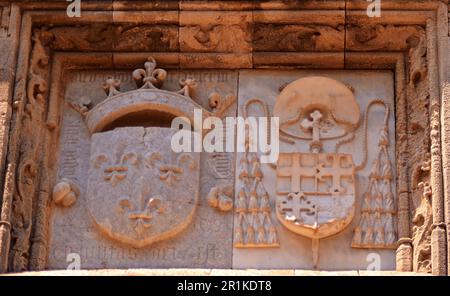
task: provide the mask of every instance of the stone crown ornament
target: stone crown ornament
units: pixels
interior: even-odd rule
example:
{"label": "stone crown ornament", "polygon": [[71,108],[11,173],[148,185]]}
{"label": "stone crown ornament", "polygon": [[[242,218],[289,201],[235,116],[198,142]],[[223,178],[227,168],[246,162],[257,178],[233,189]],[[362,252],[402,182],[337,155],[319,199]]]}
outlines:
{"label": "stone crown ornament", "polygon": [[[90,132],[94,133],[107,127],[115,121],[129,114],[146,112],[157,116],[168,114],[170,119],[179,116],[187,117],[192,123],[194,110],[198,109],[202,110],[204,117],[208,117],[213,114],[195,102],[190,96],[197,85],[195,79],[188,77],[179,81],[181,89],[176,91],[162,90],[161,88],[167,77],[167,72],[157,67],[156,61],[153,57],[149,57],[144,65],[144,69],[137,69],[133,71],[132,76],[138,89],[125,92],[120,92],[120,81],[109,77],[103,85],[103,88],[108,95],[107,99],[85,113],[86,123]],[[170,126],[170,122],[159,123]]]}
{"label": "stone crown ornament", "polygon": [[[149,57],[143,68],[135,70],[132,75],[138,89],[120,93],[120,81],[110,78],[102,85],[108,97],[103,101],[85,113],[85,121],[91,136],[91,160],[87,190],[87,201],[89,213],[96,228],[105,236],[117,242],[138,248],[147,246],[155,242],[175,236],[185,229],[190,223],[195,214],[199,196],[200,158],[199,153],[174,153],[170,145],[172,135],[175,131],[167,127],[170,123],[162,119],[150,124],[145,121],[154,118],[171,119],[181,115],[192,121],[194,109],[202,109],[206,117],[212,115],[189,97],[197,83],[191,78],[180,80],[181,89],[177,91],[160,90],[168,74],[165,70],[158,68],[154,58]],[[142,113],[142,121],[125,126],[117,122],[126,122],[128,117]]]}

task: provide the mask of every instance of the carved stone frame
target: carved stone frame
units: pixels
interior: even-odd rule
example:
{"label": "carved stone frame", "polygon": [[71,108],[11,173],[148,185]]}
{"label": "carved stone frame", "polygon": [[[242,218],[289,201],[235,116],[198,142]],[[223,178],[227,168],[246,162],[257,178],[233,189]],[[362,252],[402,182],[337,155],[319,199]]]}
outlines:
{"label": "carved stone frame", "polygon": [[[45,52],[38,52],[31,39],[39,28],[52,25],[76,26],[78,21],[67,17],[65,13],[66,3],[51,2],[46,4],[26,3],[12,4],[10,10],[12,41],[16,49],[13,93],[8,99],[6,127],[0,137],[8,140],[2,145],[9,148],[0,150],[3,190],[0,230],[0,272],[29,269],[40,270],[45,268],[48,249],[48,225],[50,217],[50,194],[55,178],[54,156],[48,153],[58,145],[61,116],[62,81],[52,77],[62,77],[65,69],[130,69],[141,65],[148,55],[154,56],[161,67],[186,69],[207,68],[239,69],[243,68],[366,69],[392,70],[395,75],[396,151],[399,244],[397,251],[397,271],[410,271],[418,265],[413,248],[422,248],[422,241],[414,241],[412,230],[414,212],[411,203],[413,193],[427,196],[423,184],[428,184],[431,189],[432,227],[423,231],[431,231],[431,265],[433,274],[446,275],[450,257],[447,253],[449,239],[446,233],[450,217],[443,211],[449,204],[447,172],[442,169],[447,143],[441,148],[441,109],[441,84],[445,78],[444,58],[448,35],[447,6],[440,1],[382,1],[382,17],[370,19],[365,15],[367,2],[359,1],[308,1],[289,4],[273,1],[260,3],[252,1],[245,2],[203,3],[199,1],[169,1],[157,9],[152,4],[126,3],[122,1],[88,2],[84,4],[82,22],[108,24],[122,23],[145,24],[174,24],[180,27],[179,11],[200,11],[214,13],[231,10],[250,12],[253,22],[266,21],[283,26],[287,19],[310,25],[337,23],[336,19],[344,17],[344,47],[334,52],[310,51],[258,52],[245,49],[241,52],[235,50],[186,52],[182,50],[165,52],[114,52],[114,48],[99,52],[90,51],[68,52],[45,48]],[[352,33],[354,28],[369,28],[376,25],[400,27],[405,26],[420,26],[424,31],[424,40],[415,40],[410,47],[400,49],[387,41],[379,47],[362,43],[352,49]],[[415,106],[420,96],[428,107],[426,128],[422,130],[411,124],[409,118],[414,117]],[[36,129],[42,129],[42,138],[22,139],[22,135],[34,116],[38,116]],[[29,228],[15,224],[11,218],[13,210],[24,207],[23,214],[30,224]],[[32,184],[28,198],[15,199],[20,182]],[[39,97],[44,99],[41,113],[25,115]],[[39,159],[29,160],[33,155],[28,147],[40,147]],[[429,171],[422,165],[417,168],[417,163],[429,162]],[[418,148],[418,138],[428,147]],[[20,238],[11,244],[11,233]],[[33,80],[37,74],[41,78],[37,82]],[[47,168],[42,175],[40,168]],[[29,123],[23,117],[30,116]],[[12,257],[16,251],[18,259]],[[429,158],[422,156],[429,152]]]}

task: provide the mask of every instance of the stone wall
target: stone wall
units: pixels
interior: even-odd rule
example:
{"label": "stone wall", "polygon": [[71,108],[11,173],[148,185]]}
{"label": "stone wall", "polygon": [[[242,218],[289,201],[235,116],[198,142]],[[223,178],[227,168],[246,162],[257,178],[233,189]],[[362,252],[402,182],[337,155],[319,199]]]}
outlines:
{"label": "stone wall", "polygon": [[[81,18],[67,17],[67,1],[0,1],[0,167],[1,173],[0,272],[63,268],[64,258],[55,262],[55,253],[65,255],[63,240],[82,240],[92,227],[87,218],[74,213],[83,211],[90,194],[84,193],[88,185],[64,181],[60,188],[69,188],[72,196],[54,200],[54,187],[70,176],[62,171],[62,163],[70,171],[74,141],[79,140],[81,159],[86,170],[75,174],[86,178],[90,149],[89,128],[70,125],[90,113],[102,101],[113,100],[121,91],[128,101],[134,98],[133,70],[141,68],[151,55],[158,67],[167,71],[167,80],[158,92],[178,92],[177,80],[183,78],[182,91],[175,95],[163,94],[180,99],[179,95],[192,99],[185,107],[199,106],[209,115],[240,115],[247,100],[258,96],[273,114],[287,84],[304,76],[327,76],[348,84],[357,102],[363,107],[376,93],[390,110],[390,157],[394,171],[392,190],[395,197],[396,241],[386,252],[385,269],[446,274],[450,267],[447,229],[450,224],[449,134],[447,68],[448,6],[446,1],[429,0],[413,1],[382,1],[380,17],[369,18],[366,13],[368,2],[361,0],[343,1],[82,1]],[[148,253],[138,254],[150,262],[138,266],[131,258],[116,264],[102,263],[102,257],[86,268],[145,267],[260,268],[313,268],[309,247],[297,256],[307,258],[304,265],[289,266],[283,263],[297,259],[295,249],[303,238],[276,224],[280,248],[268,252],[252,245],[244,250],[236,242],[236,225],[240,224],[238,210],[240,157],[231,153],[218,155],[208,162],[209,155],[203,155],[199,167],[198,189],[197,214],[193,220],[178,217],[187,223],[186,230],[158,247],[150,247],[146,252],[158,253],[153,261]],[[341,237],[344,241],[324,239],[329,252],[345,245],[350,255],[375,249],[377,245],[366,244],[363,250],[350,248],[365,187],[356,188],[356,219]],[[235,208],[227,213],[210,206],[208,200],[212,187],[234,201]],[[122,248],[121,242],[111,243],[93,229],[88,239],[101,241],[100,247],[113,248],[124,257],[136,251],[132,248]],[[323,257],[319,269],[361,269],[362,265],[335,265]],[[269,190],[277,186],[265,184],[271,197],[273,223],[279,223],[275,214],[276,193]],[[165,102],[162,111],[170,113],[184,106]],[[257,264],[264,256],[276,256],[272,264]],[[190,76],[197,79],[197,92],[190,92]],[[189,261],[177,251],[196,250]],[[217,102],[228,102],[219,113]],[[144,71],[144,76],[154,78],[159,76]],[[106,77],[106,96],[101,90]],[[99,249],[88,244],[83,250]],[[164,256],[175,256],[176,260],[166,260]],[[67,222],[70,227],[67,231],[61,225]],[[358,163],[362,156],[353,153]],[[292,153],[304,153],[300,147]],[[214,260],[207,264],[205,256]],[[121,79],[120,88],[114,79]],[[225,176],[227,170],[234,173]]]}

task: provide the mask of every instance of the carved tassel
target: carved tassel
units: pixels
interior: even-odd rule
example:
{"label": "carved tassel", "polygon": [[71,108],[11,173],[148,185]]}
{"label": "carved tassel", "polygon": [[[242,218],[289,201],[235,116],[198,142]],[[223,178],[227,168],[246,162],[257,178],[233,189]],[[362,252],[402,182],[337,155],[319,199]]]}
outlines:
{"label": "carved tassel", "polygon": [[383,170],[382,178],[386,180],[392,180],[393,176],[392,170],[392,166],[390,162],[387,158],[389,156],[385,155],[385,163],[383,165]]}
{"label": "carved tassel", "polygon": [[277,234],[276,229],[271,223],[269,226],[269,233],[267,239],[267,243],[270,245],[277,245],[279,243]]}
{"label": "carved tassel", "polygon": [[363,244],[365,245],[369,245],[373,244],[373,228],[369,226],[367,229],[363,240]]}
{"label": "carved tassel", "polygon": [[253,155],[252,160],[252,165],[251,176],[257,180],[262,180],[263,175],[260,167],[260,163],[258,157],[255,155]]}
{"label": "carved tassel", "polygon": [[248,210],[251,212],[257,212],[258,210],[258,203],[256,190],[252,190],[250,194],[249,204],[248,206]]}
{"label": "carved tassel", "polygon": [[244,220],[244,215],[243,213],[239,213],[237,226],[234,233],[234,245],[243,245],[244,243],[244,230],[243,226]]}
{"label": "carved tassel", "polygon": [[377,213],[380,213],[384,211],[383,206],[383,197],[382,193],[378,191],[375,197],[375,205],[373,210]]}
{"label": "carved tassel", "polygon": [[266,242],[265,234],[265,230],[263,225],[260,225],[258,228],[257,240],[257,244],[265,244]]}
{"label": "carved tassel", "polygon": [[[241,247],[254,247],[255,243],[262,247],[272,246],[277,246],[278,244],[276,229],[272,224],[270,220],[270,214],[271,210],[270,203],[270,197],[262,183],[263,173],[262,175],[261,164],[257,153],[248,153],[248,149],[249,141],[246,137],[246,152],[241,158],[238,166],[239,178],[242,181],[240,190],[238,194],[236,205],[236,212],[241,213],[244,218],[246,223],[245,227],[242,227],[244,236],[244,241]],[[269,229],[268,233],[265,232]]]}
{"label": "carved tassel", "polygon": [[236,205],[236,212],[241,213],[245,213],[247,210],[246,201],[247,197],[244,188],[241,188],[238,194],[238,199]]}
{"label": "carved tassel", "polygon": [[[361,211],[364,212],[369,212],[371,208],[372,196],[371,191],[369,191],[364,194],[364,197]],[[371,182],[369,186],[371,190],[373,187],[372,180],[369,182]]]}
{"label": "carved tassel", "polygon": [[255,242],[255,232],[252,226],[253,225],[248,224],[247,226],[246,233],[246,244],[254,244]]}
{"label": "carved tassel", "polygon": [[237,226],[235,232],[234,240],[234,244],[235,246],[240,245],[244,243],[243,227],[241,226]]}
{"label": "carved tassel", "polygon": [[248,167],[248,161],[246,155],[244,154],[245,155],[241,158],[239,166],[239,179],[243,181],[245,181],[247,180],[249,176]]}
{"label": "carved tassel", "polygon": [[395,244],[396,240],[396,234],[393,214],[391,213],[386,213],[385,232],[385,240],[387,245],[391,245]]}
{"label": "carved tassel", "polygon": [[354,237],[353,235],[352,245],[360,245],[362,242],[362,234],[361,227],[357,226],[354,231]]}
{"label": "carved tassel", "polygon": [[375,233],[374,244],[377,245],[383,245],[385,244],[384,231],[381,219],[381,215],[380,213],[376,213],[375,216]]}
{"label": "carved tassel", "polygon": [[266,193],[262,195],[260,205],[260,210],[261,212],[270,213],[271,210],[269,196],[267,192]]}

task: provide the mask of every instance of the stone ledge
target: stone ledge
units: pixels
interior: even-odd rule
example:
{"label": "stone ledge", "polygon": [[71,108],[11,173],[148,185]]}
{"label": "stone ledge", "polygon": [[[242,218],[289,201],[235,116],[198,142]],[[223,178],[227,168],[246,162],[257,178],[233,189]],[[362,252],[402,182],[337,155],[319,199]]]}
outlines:
{"label": "stone ledge", "polygon": [[275,270],[237,269],[149,269],[99,269],[97,270],[56,270],[34,271],[4,274],[0,276],[427,276],[431,274],[408,272],[386,271],[370,271],[362,270],[340,271],[295,270],[293,269]]}

